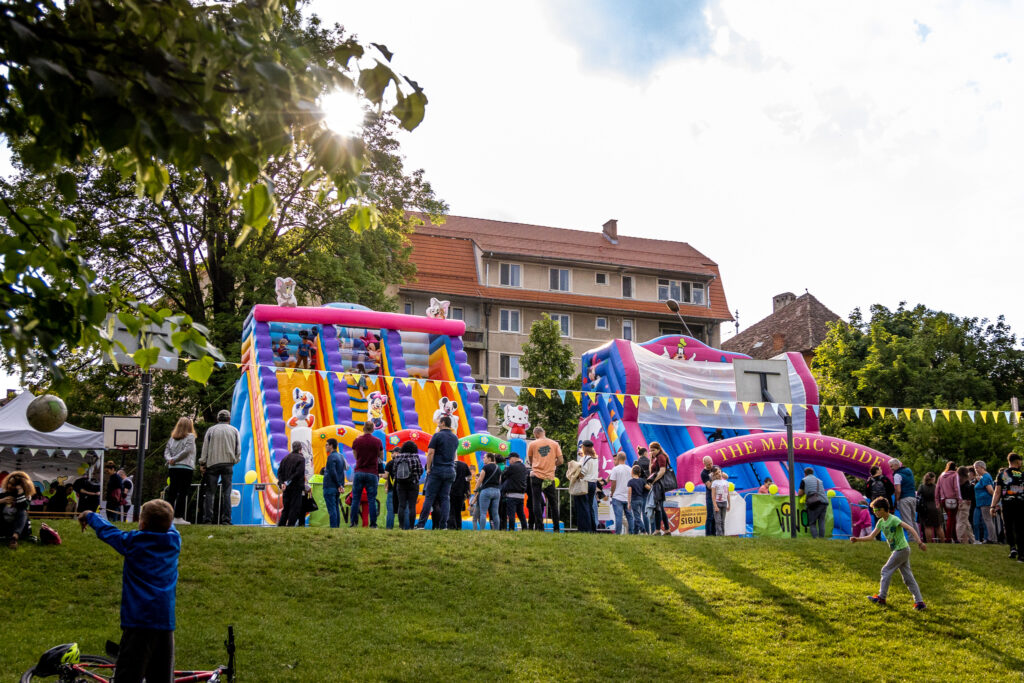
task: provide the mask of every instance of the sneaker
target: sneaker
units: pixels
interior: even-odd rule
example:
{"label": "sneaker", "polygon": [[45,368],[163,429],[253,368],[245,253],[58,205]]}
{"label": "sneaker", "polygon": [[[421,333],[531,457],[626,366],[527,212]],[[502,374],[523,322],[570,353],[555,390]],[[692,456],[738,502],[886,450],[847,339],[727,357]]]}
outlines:
{"label": "sneaker", "polygon": [[1009,559],[1017,559],[1018,557],[1018,553],[1016,549],[1011,549],[1009,556],[1008,554]]}
{"label": "sneaker", "polygon": [[885,597],[879,597],[877,594],[875,595],[868,596],[868,600],[875,604],[879,606],[886,606],[887,602]]}
{"label": "sneaker", "polygon": [[916,611],[922,611],[926,609],[926,604],[923,602],[916,602],[913,607]]}
{"label": "sneaker", "polygon": [[425,530],[425,525],[421,525],[417,523],[413,528],[415,530]]}
{"label": "sneaker", "polygon": [[191,523],[186,520],[182,518],[174,518],[173,520],[173,524],[177,526],[179,526],[190,525]]}

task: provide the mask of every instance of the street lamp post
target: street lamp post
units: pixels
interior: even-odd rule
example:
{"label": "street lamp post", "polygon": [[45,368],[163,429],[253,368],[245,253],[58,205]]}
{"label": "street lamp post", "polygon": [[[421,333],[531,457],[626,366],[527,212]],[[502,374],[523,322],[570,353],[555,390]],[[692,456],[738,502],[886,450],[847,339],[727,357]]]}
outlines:
{"label": "street lamp post", "polygon": [[693,337],[693,336],[681,314],[678,301],[674,299],[668,299],[666,302],[667,307],[676,314],[682,324],[687,336]]}

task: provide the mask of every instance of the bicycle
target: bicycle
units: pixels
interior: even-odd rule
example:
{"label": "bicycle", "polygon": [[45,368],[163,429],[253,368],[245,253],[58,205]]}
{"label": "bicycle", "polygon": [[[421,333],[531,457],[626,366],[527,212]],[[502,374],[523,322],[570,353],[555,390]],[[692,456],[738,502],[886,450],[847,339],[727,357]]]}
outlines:
{"label": "bicycle", "polygon": [[[58,683],[110,683],[114,670],[118,653],[118,645],[107,640],[106,649],[107,656],[84,654],[80,653],[77,643],[63,644],[50,649],[41,656],[37,664],[22,675],[20,683],[28,683],[57,676]],[[232,683],[235,674],[234,661],[235,646],[232,626],[228,626],[228,639],[224,642],[228,657],[228,664],[219,666],[210,671],[174,671],[174,683],[193,683],[203,681],[214,683]]]}

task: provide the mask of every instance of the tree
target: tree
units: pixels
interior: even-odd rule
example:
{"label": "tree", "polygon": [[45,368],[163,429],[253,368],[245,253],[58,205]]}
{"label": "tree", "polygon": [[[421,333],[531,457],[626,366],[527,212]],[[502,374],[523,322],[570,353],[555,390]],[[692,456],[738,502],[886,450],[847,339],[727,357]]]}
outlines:
{"label": "tree", "polygon": [[[62,3],[51,0],[3,0],[0,11],[0,133],[15,143],[20,161],[30,173],[60,172],[53,178],[58,194],[37,196],[27,204],[4,192],[0,196],[0,309],[0,342],[7,360],[24,368],[45,366],[58,381],[64,377],[57,361],[68,348],[113,350],[102,324],[107,313],[114,310],[132,330],[167,320],[176,326],[175,345],[203,362],[188,364],[193,378],[204,382],[221,352],[206,339],[207,329],[190,315],[156,307],[124,283],[103,280],[86,259],[77,241],[77,224],[61,213],[59,202],[74,204],[80,194],[74,164],[94,158],[135,185],[139,193],[160,204],[172,187],[172,172],[186,186],[212,186],[206,207],[222,217],[238,214],[235,242],[217,241],[203,245],[211,271],[232,258],[230,248],[273,222],[286,198],[275,175],[281,160],[304,160],[301,183],[348,206],[350,227],[360,229],[375,224],[378,213],[367,200],[367,151],[361,139],[344,137],[325,129],[316,101],[329,90],[359,91],[377,108],[386,106],[403,127],[412,130],[422,119],[427,98],[415,82],[398,76],[387,64],[392,53],[375,44],[372,54],[352,39],[335,43],[329,52],[302,42],[294,1],[198,3],[187,0],[84,0]],[[156,360],[148,350],[136,358],[144,366]]]}
{"label": "tree", "polygon": [[[530,386],[551,390],[579,390],[581,383],[580,376],[572,361],[572,350],[562,342],[560,326],[546,314],[532,324],[528,342],[524,345],[520,365],[525,374],[525,382]],[[567,394],[564,400],[554,391],[549,396],[547,391],[537,390],[535,394],[523,389],[519,397],[519,402],[529,408],[531,424],[544,427],[548,437],[560,443],[570,456],[575,450],[579,423],[581,416],[580,406]]]}
{"label": "tree", "polygon": [[[831,325],[825,340],[817,349],[811,366],[819,382],[820,401],[824,404],[851,406],[1009,410],[1009,399],[1024,390],[1024,353],[1002,316],[994,323],[984,319],[960,317],[919,305],[911,309],[902,304],[894,312],[881,305],[872,306],[870,322],[864,320],[859,310],[854,310],[849,323],[839,321]],[[950,422],[940,416],[935,422],[918,420],[854,418],[847,410],[842,418],[822,414],[822,431],[858,442],[899,457],[918,471],[933,470],[951,459],[961,464],[978,459],[994,464],[1022,442],[1009,423],[984,424]]]}

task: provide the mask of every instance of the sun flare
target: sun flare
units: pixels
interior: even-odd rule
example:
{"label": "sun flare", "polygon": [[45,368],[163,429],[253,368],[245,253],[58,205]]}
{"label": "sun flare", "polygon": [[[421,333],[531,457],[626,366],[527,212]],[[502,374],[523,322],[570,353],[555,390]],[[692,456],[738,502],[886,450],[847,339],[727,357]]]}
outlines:
{"label": "sun flare", "polygon": [[357,96],[352,93],[341,91],[336,91],[323,96],[320,101],[320,108],[324,116],[324,124],[333,131],[340,134],[350,136],[359,135],[363,128],[365,113],[361,102]]}

